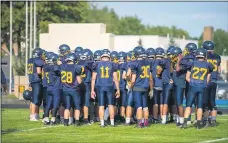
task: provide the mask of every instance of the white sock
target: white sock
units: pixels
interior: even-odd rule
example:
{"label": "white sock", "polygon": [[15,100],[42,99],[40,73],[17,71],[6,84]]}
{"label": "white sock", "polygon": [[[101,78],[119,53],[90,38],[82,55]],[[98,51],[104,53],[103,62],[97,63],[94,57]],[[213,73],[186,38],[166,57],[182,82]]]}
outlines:
{"label": "white sock", "polygon": [[143,117],[141,121],[142,121],[143,124],[144,122],[144,118]]}
{"label": "white sock", "polygon": [[73,122],[73,117],[69,117],[69,124],[72,124]]}
{"label": "white sock", "polygon": [[130,124],[130,120],[131,118],[126,117],[126,123],[129,124]]}
{"label": "white sock", "polygon": [[104,126],[104,120],[100,120],[101,126]]}
{"label": "white sock", "polygon": [[46,118],[45,116],[44,121],[49,122],[49,118],[47,116]]}
{"label": "white sock", "polygon": [[166,122],[166,115],[162,115],[162,124],[165,124]]}
{"label": "white sock", "polygon": [[114,125],[114,119],[110,119],[111,125]]}
{"label": "white sock", "polygon": [[55,122],[56,117],[52,117],[51,120],[53,122]]}
{"label": "white sock", "polygon": [[183,124],[184,122],[184,117],[180,117],[180,124]]}
{"label": "white sock", "polygon": [[177,114],[176,119],[176,123],[180,123],[180,118]]}
{"label": "white sock", "polygon": [[38,119],[39,119],[39,114],[35,114],[35,118]]}

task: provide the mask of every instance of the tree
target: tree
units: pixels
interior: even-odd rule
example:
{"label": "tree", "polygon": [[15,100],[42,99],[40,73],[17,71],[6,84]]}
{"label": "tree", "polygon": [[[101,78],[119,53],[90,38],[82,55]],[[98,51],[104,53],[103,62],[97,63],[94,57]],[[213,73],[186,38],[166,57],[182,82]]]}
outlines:
{"label": "tree", "polygon": [[215,52],[219,54],[220,55],[224,55],[222,54],[227,55],[228,55],[228,32],[222,29],[217,29],[214,33],[215,50]]}

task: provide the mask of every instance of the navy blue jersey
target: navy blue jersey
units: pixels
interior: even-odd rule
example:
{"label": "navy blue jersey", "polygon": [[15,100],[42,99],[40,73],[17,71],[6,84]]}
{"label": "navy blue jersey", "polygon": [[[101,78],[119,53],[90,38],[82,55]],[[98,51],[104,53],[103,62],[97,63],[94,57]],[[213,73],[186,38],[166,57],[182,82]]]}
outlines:
{"label": "navy blue jersey", "polygon": [[162,59],[164,63],[163,69],[164,67],[164,69],[162,73],[162,79],[163,83],[169,83],[170,81],[170,79],[172,79],[170,72],[171,66],[171,59],[169,58],[165,58],[163,59]]}
{"label": "navy blue jersey", "polygon": [[113,62],[105,61],[99,61],[101,62],[97,62],[93,64],[93,72],[96,72],[97,73],[96,82],[96,86],[113,86],[113,73],[117,71],[117,67],[116,66]]}
{"label": "navy blue jersey", "polygon": [[213,65],[205,61],[193,61],[192,64],[190,71],[191,73],[190,77],[190,81],[189,85],[197,87],[207,87],[207,75],[213,71]]}
{"label": "navy blue jersey", "polygon": [[28,61],[28,67],[27,65],[28,70],[26,71],[28,71],[29,81],[31,83],[41,82],[42,76],[40,75],[38,75],[37,71],[37,67],[41,67],[42,68],[44,64],[44,62],[41,58],[37,57],[39,58],[30,58]]}
{"label": "navy blue jersey", "polygon": [[60,66],[56,65],[48,65],[50,66],[45,66],[44,69],[46,77],[47,83],[47,90],[53,90],[60,89],[61,85],[61,70]]}
{"label": "navy blue jersey", "polygon": [[61,79],[62,87],[64,91],[75,91],[77,88],[79,84],[78,83],[76,77],[81,75],[82,72],[82,68],[84,67],[78,65],[72,64],[63,64],[65,65],[61,65]]}
{"label": "navy blue jersey", "polygon": [[154,87],[158,87],[162,88],[162,84],[163,86],[162,81],[162,74],[160,75],[157,74],[157,70],[159,66],[163,67],[160,65],[162,62],[162,60],[158,59],[157,60],[153,60],[153,63],[151,63],[151,70],[153,78],[154,83]]}
{"label": "navy blue jersey", "polygon": [[47,87],[47,72],[45,71],[48,66],[47,64],[44,64],[42,72],[42,83],[43,87]]}
{"label": "navy blue jersey", "polygon": [[118,65],[118,69],[117,74],[118,74],[118,78],[120,85],[119,83],[120,89],[125,89],[126,87],[126,80],[122,78],[123,73],[126,72],[127,72],[127,63],[123,63]]}
{"label": "navy blue jersey", "polygon": [[82,66],[85,68],[82,68],[82,72],[81,76],[84,83],[90,83],[91,82],[92,74],[92,68],[94,61],[88,60],[79,60],[77,64]]}
{"label": "navy blue jersey", "polygon": [[131,68],[132,68],[132,73],[135,74],[136,74],[136,80],[134,85],[133,90],[137,88],[138,89],[148,90],[149,89],[150,75],[150,62],[149,64],[148,60],[139,60],[135,61]]}
{"label": "navy blue jersey", "polygon": [[211,77],[210,81],[212,82],[216,82],[217,81],[219,72],[218,71],[218,67],[220,66],[221,62],[221,57],[218,55],[214,53],[210,53],[210,51],[207,56],[207,62],[211,63],[214,67],[214,69],[211,74]]}

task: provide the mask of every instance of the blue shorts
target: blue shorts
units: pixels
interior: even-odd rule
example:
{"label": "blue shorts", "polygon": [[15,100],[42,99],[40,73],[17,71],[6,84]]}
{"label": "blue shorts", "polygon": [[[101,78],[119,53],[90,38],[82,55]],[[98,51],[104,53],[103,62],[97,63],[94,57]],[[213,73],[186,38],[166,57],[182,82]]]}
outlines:
{"label": "blue shorts", "polygon": [[133,98],[133,94],[131,90],[130,92],[127,93],[127,106],[129,106],[133,107],[135,102],[134,102]]}
{"label": "blue shorts", "polygon": [[141,107],[143,108],[148,107],[147,99],[148,93],[148,91],[133,91],[132,94],[133,92],[133,96],[135,103],[136,110],[137,109]]}
{"label": "blue shorts", "polygon": [[189,91],[187,97],[187,102],[186,107],[192,107],[192,105],[195,99],[196,101],[197,99],[197,108],[202,108],[203,104],[203,99],[205,92],[206,88],[201,87],[197,87],[189,86]]}
{"label": "blue shorts", "polygon": [[179,86],[175,86],[175,92],[176,100],[176,104],[177,106],[181,106],[183,104],[184,90],[186,89]]}
{"label": "blue shorts", "polygon": [[83,85],[85,85],[85,91],[82,91],[82,105],[88,107],[90,106],[90,102],[91,90],[91,84],[87,83]]}
{"label": "blue shorts", "polygon": [[75,90],[76,91],[63,91],[64,100],[65,104],[65,108],[70,110],[71,108],[72,107],[76,109],[76,110],[80,110],[81,108],[81,97],[80,92],[79,92]]}
{"label": "blue shorts", "polygon": [[167,104],[168,105],[170,97],[170,93],[173,86],[173,84],[165,83],[164,82],[163,87],[162,98],[163,96],[162,104]]}
{"label": "blue shorts", "polygon": [[46,106],[49,110],[53,108],[56,109],[58,109],[60,105],[60,100],[61,102],[60,97],[60,90],[47,90],[47,106]]}
{"label": "blue shorts", "polygon": [[105,101],[107,101],[107,105],[115,105],[114,104],[114,99],[113,92],[114,94],[114,89],[111,85],[111,87],[107,87],[103,86],[105,87],[97,87],[97,92],[98,102],[99,106],[105,106],[105,104],[106,106]]}
{"label": "blue shorts", "polygon": [[208,84],[208,87],[207,85],[206,91],[204,95],[204,108],[206,108],[212,111],[217,109],[215,100],[216,96],[217,83],[211,82],[213,83]]}
{"label": "blue shorts", "polygon": [[153,89],[153,105],[157,105],[155,104],[159,105],[162,104],[162,99],[163,101],[162,94],[162,90],[159,90]]}
{"label": "blue shorts", "polygon": [[38,81],[37,83],[31,83],[32,91],[32,103],[38,106],[42,105],[41,104],[42,99],[41,92],[42,92],[41,89],[41,85]]}

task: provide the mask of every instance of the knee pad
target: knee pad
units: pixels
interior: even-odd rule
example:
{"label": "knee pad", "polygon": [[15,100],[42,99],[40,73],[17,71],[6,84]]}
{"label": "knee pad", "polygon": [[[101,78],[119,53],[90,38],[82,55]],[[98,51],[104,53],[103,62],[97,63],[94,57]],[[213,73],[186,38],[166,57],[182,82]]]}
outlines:
{"label": "knee pad", "polygon": [[148,111],[148,107],[144,107],[143,110],[144,111]]}

